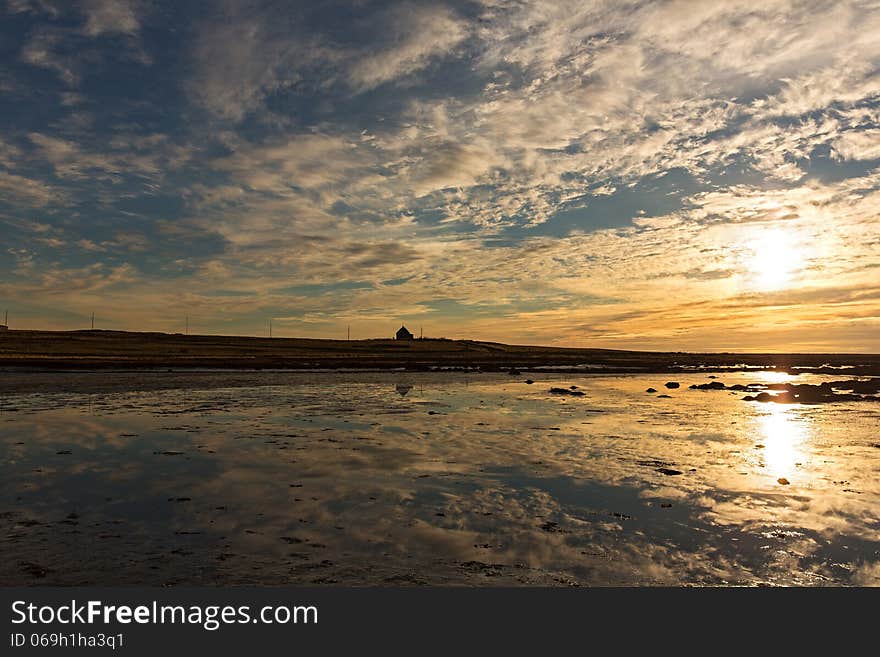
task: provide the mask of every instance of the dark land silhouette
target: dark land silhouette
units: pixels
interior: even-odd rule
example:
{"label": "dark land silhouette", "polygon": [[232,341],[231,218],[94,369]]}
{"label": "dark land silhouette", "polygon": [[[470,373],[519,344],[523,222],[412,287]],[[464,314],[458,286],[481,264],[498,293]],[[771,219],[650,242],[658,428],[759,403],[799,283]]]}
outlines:
{"label": "dark land silhouette", "polygon": [[392,369],[425,370],[450,368],[489,371],[515,370],[520,368],[567,369],[576,368],[601,372],[673,372],[697,368],[726,370],[764,367],[796,372],[820,372],[865,375],[880,375],[880,354],[729,353],[663,352],[516,345],[468,340],[427,339],[401,340],[386,339],[342,340],[173,334],[95,330],[71,331],[11,330],[0,333],[0,368],[55,369],[137,369],[170,368],[281,369]]}

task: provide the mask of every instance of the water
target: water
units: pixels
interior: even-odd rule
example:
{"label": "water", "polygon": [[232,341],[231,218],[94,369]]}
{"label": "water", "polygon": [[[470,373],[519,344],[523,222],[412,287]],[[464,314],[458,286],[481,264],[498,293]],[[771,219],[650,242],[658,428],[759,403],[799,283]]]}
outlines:
{"label": "water", "polygon": [[[880,583],[880,403],[856,402],[807,406],[742,402],[742,392],[687,390],[689,384],[707,382],[706,373],[678,375],[682,388],[668,391],[660,375],[532,374],[534,385],[506,375],[418,374],[91,374],[58,375],[54,393],[35,392],[47,375],[15,375],[18,392],[0,397],[0,584],[67,584],[660,585],[807,585]],[[722,374],[724,383],[820,382],[826,377],[752,372]],[[586,393],[584,397],[551,396],[549,387],[574,385]],[[671,398],[645,393],[650,386]]]}

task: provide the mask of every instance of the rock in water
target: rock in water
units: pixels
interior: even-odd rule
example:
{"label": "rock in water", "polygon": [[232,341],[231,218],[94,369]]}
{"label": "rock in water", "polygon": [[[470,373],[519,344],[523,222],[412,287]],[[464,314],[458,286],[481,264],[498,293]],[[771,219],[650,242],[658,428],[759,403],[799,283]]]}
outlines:
{"label": "rock in water", "polygon": [[585,396],[584,392],[577,390],[572,390],[564,388],[552,387],[549,392],[552,394],[566,395],[575,396]]}
{"label": "rock in water", "polygon": [[709,390],[721,390],[725,389],[725,383],[718,381],[711,381],[713,382],[702,384],[694,384],[690,386],[690,389]]}
{"label": "rock in water", "polygon": [[674,381],[670,381],[665,384],[665,387],[669,389],[676,389],[680,387],[680,383]]}

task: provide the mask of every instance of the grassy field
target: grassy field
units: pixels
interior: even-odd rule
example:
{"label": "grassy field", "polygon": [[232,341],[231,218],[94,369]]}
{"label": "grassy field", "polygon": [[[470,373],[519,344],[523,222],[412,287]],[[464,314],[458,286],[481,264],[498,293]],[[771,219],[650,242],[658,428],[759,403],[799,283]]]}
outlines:
{"label": "grassy field", "polygon": [[401,368],[422,370],[439,367],[501,370],[542,366],[565,368],[588,364],[602,367],[609,371],[674,371],[684,366],[729,367],[737,365],[820,368],[824,366],[857,365],[861,373],[880,373],[880,355],[826,354],[759,354],[656,352],[509,345],[465,340],[332,340],[196,335],[110,331],[14,331],[0,332],[0,367],[52,369],[139,368],[181,368],[284,369],[363,368],[378,369]]}

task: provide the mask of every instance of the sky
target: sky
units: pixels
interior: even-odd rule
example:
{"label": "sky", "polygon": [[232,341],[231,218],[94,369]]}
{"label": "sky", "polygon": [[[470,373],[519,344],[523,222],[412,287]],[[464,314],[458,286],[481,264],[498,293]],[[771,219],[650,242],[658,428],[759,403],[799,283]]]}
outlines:
{"label": "sky", "polygon": [[223,2],[0,0],[0,313],[8,307],[10,328],[88,329],[94,311],[96,328],[182,332],[188,319],[191,333],[265,335],[271,318],[275,336],[346,338],[390,337],[401,324],[428,336],[536,344],[670,350],[880,352],[880,1],[576,1],[562,0]]}

